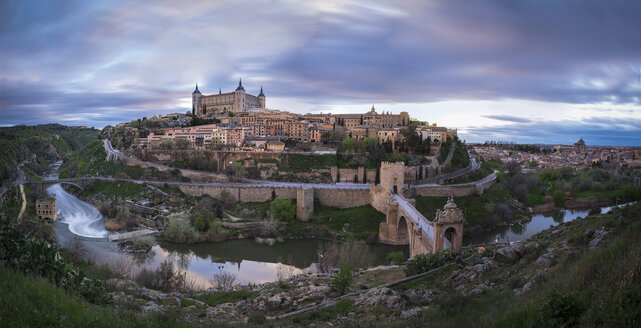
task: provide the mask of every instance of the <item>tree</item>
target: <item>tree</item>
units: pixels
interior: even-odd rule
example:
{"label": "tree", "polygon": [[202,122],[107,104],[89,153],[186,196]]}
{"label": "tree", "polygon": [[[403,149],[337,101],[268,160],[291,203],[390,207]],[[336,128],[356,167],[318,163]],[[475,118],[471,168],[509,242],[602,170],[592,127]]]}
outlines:
{"label": "tree", "polygon": [[161,141],[160,146],[161,149],[165,149],[168,150],[173,148],[173,144],[174,144],[172,139],[166,139]]}
{"label": "tree", "polygon": [[180,149],[185,150],[183,149],[188,149],[191,143],[188,139],[179,138],[174,140],[174,148],[176,149]]}
{"label": "tree", "polygon": [[555,206],[560,207],[564,206],[565,202],[565,192],[562,190],[556,190],[553,194],[553,198]]}
{"label": "tree", "polygon": [[366,137],[363,141],[364,148],[368,151],[371,152],[375,151],[378,146],[378,138],[374,137]]}
{"label": "tree", "polygon": [[243,178],[247,173],[247,170],[245,166],[239,163],[234,163],[232,167],[232,171],[234,176],[239,178]]}
{"label": "tree", "polygon": [[273,218],[277,219],[281,221],[289,221],[294,219],[296,215],[296,207],[291,200],[282,198],[277,198],[270,204],[270,212]]}
{"label": "tree", "polygon": [[343,295],[345,291],[345,289],[353,283],[353,279],[352,268],[349,264],[341,264],[339,272],[332,282],[331,281],[330,286],[336,290],[340,291],[340,294]]}
{"label": "tree", "polygon": [[343,151],[349,153],[353,151],[354,149],[354,140],[350,138],[344,138],[342,142],[342,147]]}

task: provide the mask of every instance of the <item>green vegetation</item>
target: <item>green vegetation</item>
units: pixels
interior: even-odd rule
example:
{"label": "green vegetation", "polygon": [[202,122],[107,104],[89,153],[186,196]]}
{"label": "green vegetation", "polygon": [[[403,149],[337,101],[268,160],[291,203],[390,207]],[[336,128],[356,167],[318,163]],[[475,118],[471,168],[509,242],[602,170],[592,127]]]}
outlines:
{"label": "green vegetation", "polygon": [[231,302],[234,302],[239,300],[246,299],[253,297],[257,293],[244,289],[229,291],[222,291],[208,294],[201,298],[201,300],[210,306],[214,306],[220,304]]}
{"label": "green vegetation", "polygon": [[[579,200],[584,201],[591,201],[596,203],[619,202],[629,202],[641,199],[641,187],[634,187],[631,182],[626,182],[613,171],[593,167],[578,171],[568,167],[556,169],[550,168],[520,177],[519,174],[513,175],[512,180],[517,180],[521,182],[510,181],[511,185],[523,184],[519,193],[515,188],[517,198],[529,206],[534,206],[553,201],[557,207],[563,206],[566,198],[570,202]],[[551,195],[551,199],[546,197]]]}
{"label": "green vegetation", "polygon": [[280,171],[307,172],[312,169],[319,169],[332,167],[337,165],[337,159],[336,155],[326,154],[319,155],[293,154],[282,154],[279,169]]}
{"label": "green vegetation", "polygon": [[163,233],[163,237],[168,240],[174,242],[182,243],[189,242],[193,242],[197,240],[198,235],[195,229],[188,220],[174,219],[170,219],[167,227]]}
{"label": "green vegetation", "polygon": [[[510,205],[511,195],[503,183],[497,183],[491,187],[480,196],[469,196],[459,197],[455,200],[458,207],[463,211],[466,222],[465,235],[472,236],[486,230],[491,229],[504,222],[509,222],[517,218],[522,214],[520,210]],[[416,196],[416,209],[428,219],[433,219],[437,209],[442,209],[447,201],[447,197],[438,197]]]}
{"label": "green vegetation", "polygon": [[47,125],[29,126],[22,125],[0,129],[0,151],[3,155],[0,159],[0,181],[13,180],[18,176],[16,165],[25,160],[30,159],[32,154],[36,155],[35,159],[23,169],[28,177],[43,175],[46,171],[46,167],[51,163],[68,156],[74,151],[81,149],[90,142],[97,139],[99,131],[94,129],[76,128],[68,127],[57,124],[45,124]]}
{"label": "green vegetation", "polygon": [[0,265],[0,325],[5,327],[132,327],[185,326],[167,318],[158,318],[151,316],[137,316],[130,312],[119,311],[103,306],[94,305],[80,297],[71,295],[64,290],[57,287],[46,279],[24,274]]}
{"label": "green vegetation", "polygon": [[187,179],[182,177],[178,170],[171,170],[162,172],[153,167],[147,168],[143,168],[135,166],[130,166],[110,161],[106,161],[106,152],[105,154],[103,143],[98,140],[89,144],[82,151],[74,152],[72,156],[65,161],[60,168],[60,178],[67,178],[87,176],[112,176],[117,178],[130,179],[171,180],[183,181]]}
{"label": "green vegetation", "polygon": [[344,294],[346,288],[352,284],[354,279],[353,276],[353,267],[346,263],[340,264],[339,273],[335,277],[330,283],[329,286],[336,290],[340,292],[340,296]]}
{"label": "green vegetation", "polygon": [[281,198],[277,198],[273,200],[270,206],[270,212],[273,218],[282,221],[290,221],[295,219],[296,215],[296,206],[291,199],[287,199]]}
{"label": "green vegetation", "polygon": [[400,265],[405,264],[406,260],[406,257],[402,251],[397,251],[399,252],[391,252],[387,254],[386,259],[387,262],[392,265]]}
{"label": "green vegetation", "polygon": [[454,143],[455,147],[450,163],[445,167],[449,170],[454,170],[463,168],[467,167],[470,163],[469,155],[468,155],[466,147],[458,138],[459,137],[454,136],[453,138],[448,138],[446,142],[442,143],[440,147],[440,151],[438,159],[439,163],[444,163],[451,148]]}
{"label": "green vegetation", "polygon": [[411,259],[408,263],[405,271],[407,276],[416,275],[440,267],[454,261],[453,260],[457,257],[457,252],[453,250],[443,250],[438,252],[429,254],[420,254]]}
{"label": "green vegetation", "polygon": [[311,223],[323,226],[335,233],[345,234],[345,239],[358,239],[363,240],[371,238],[372,235],[377,236],[379,224],[385,220],[385,215],[379,212],[370,205],[348,208],[344,209],[323,205],[318,202],[315,202],[313,215],[309,222],[299,224],[307,224]]}
{"label": "green vegetation", "polygon": [[[443,272],[406,285],[404,288],[436,288],[443,292],[442,296],[429,303],[431,308],[412,320],[398,325],[404,327],[423,326],[427,323],[441,327],[572,327],[636,327],[641,320],[641,241],[638,237],[641,233],[641,204],[615,210],[613,214],[593,216],[568,222],[533,237],[530,241],[539,243],[540,247],[525,252],[519,260],[502,264],[478,277],[478,281],[488,281],[494,284],[493,288],[480,294],[463,296],[448,288],[443,288],[443,282],[452,272]],[[536,262],[537,258],[548,251],[549,246],[555,248],[554,253],[559,262],[544,270]],[[606,238],[594,249],[590,249],[589,243],[595,237],[587,232],[605,229],[609,231]],[[519,295],[514,294],[513,289],[522,287],[536,276],[535,287]],[[569,243],[570,249],[559,248],[565,243]],[[474,265],[482,262],[472,260],[467,264]],[[477,285],[476,280],[468,280],[468,284]]]}

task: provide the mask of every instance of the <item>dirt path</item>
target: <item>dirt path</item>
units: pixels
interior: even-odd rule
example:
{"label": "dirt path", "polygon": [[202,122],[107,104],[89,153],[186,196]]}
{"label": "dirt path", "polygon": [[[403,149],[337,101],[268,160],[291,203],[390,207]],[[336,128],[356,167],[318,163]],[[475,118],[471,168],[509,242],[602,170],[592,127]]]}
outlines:
{"label": "dirt path", "polygon": [[21,222],[22,218],[24,212],[26,208],[26,199],[24,190],[24,186],[22,184],[20,185],[19,186],[20,190],[22,199],[22,204],[21,209],[18,216],[17,220]]}

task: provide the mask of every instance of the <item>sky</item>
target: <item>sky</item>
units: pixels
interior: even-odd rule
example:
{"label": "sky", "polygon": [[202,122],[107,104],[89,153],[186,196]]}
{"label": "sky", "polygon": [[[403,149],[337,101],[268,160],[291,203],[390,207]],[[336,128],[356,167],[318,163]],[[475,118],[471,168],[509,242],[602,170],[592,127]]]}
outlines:
{"label": "sky", "polygon": [[248,93],[256,95],[262,85],[267,97],[267,107],[299,113],[365,113],[374,105],[379,112],[409,112],[413,118],[457,129],[461,138],[473,143],[494,140],[525,143],[572,144],[582,137],[588,145],[641,145],[641,1],[524,1],[413,1],[296,1],[292,0],[218,1],[55,1],[0,0],[0,126],[56,122],[64,124],[101,127],[138,118],[191,110],[191,94],[196,83],[204,94],[233,91],[241,78]]}

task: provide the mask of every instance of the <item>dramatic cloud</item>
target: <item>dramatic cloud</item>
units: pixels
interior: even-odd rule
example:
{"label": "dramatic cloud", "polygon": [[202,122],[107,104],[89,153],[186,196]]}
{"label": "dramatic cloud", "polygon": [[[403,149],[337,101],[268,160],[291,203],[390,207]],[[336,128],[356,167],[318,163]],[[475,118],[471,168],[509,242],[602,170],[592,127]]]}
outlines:
{"label": "dramatic cloud", "polygon": [[[299,112],[356,110],[363,113],[374,102],[379,110],[406,110],[419,119],[460,128],[461,133],[470,140],[495,139],[505,136],[514,141],[534,141],[539,132],[540,125],[557,123],[573,127],[559,130],[559,142],[594,133],[594,143],[641,144],[641,137],[605,138],[593,121],[612,118],[636,123],[641,115],[641,1],[578,2],[574,1],[387,1],[374,3],[363,1],[156,1],[150,4],[127,1],[8,1],[0,2],[0,124],[56,122],[102,126],[154,114],[190,110],[190,94],[197,81],[205,93],[233,89],[241,76],[249,93],[255,93],[264,85],[269,107]],[[522,132],[514,134],[499,130],[506,121]]]}

